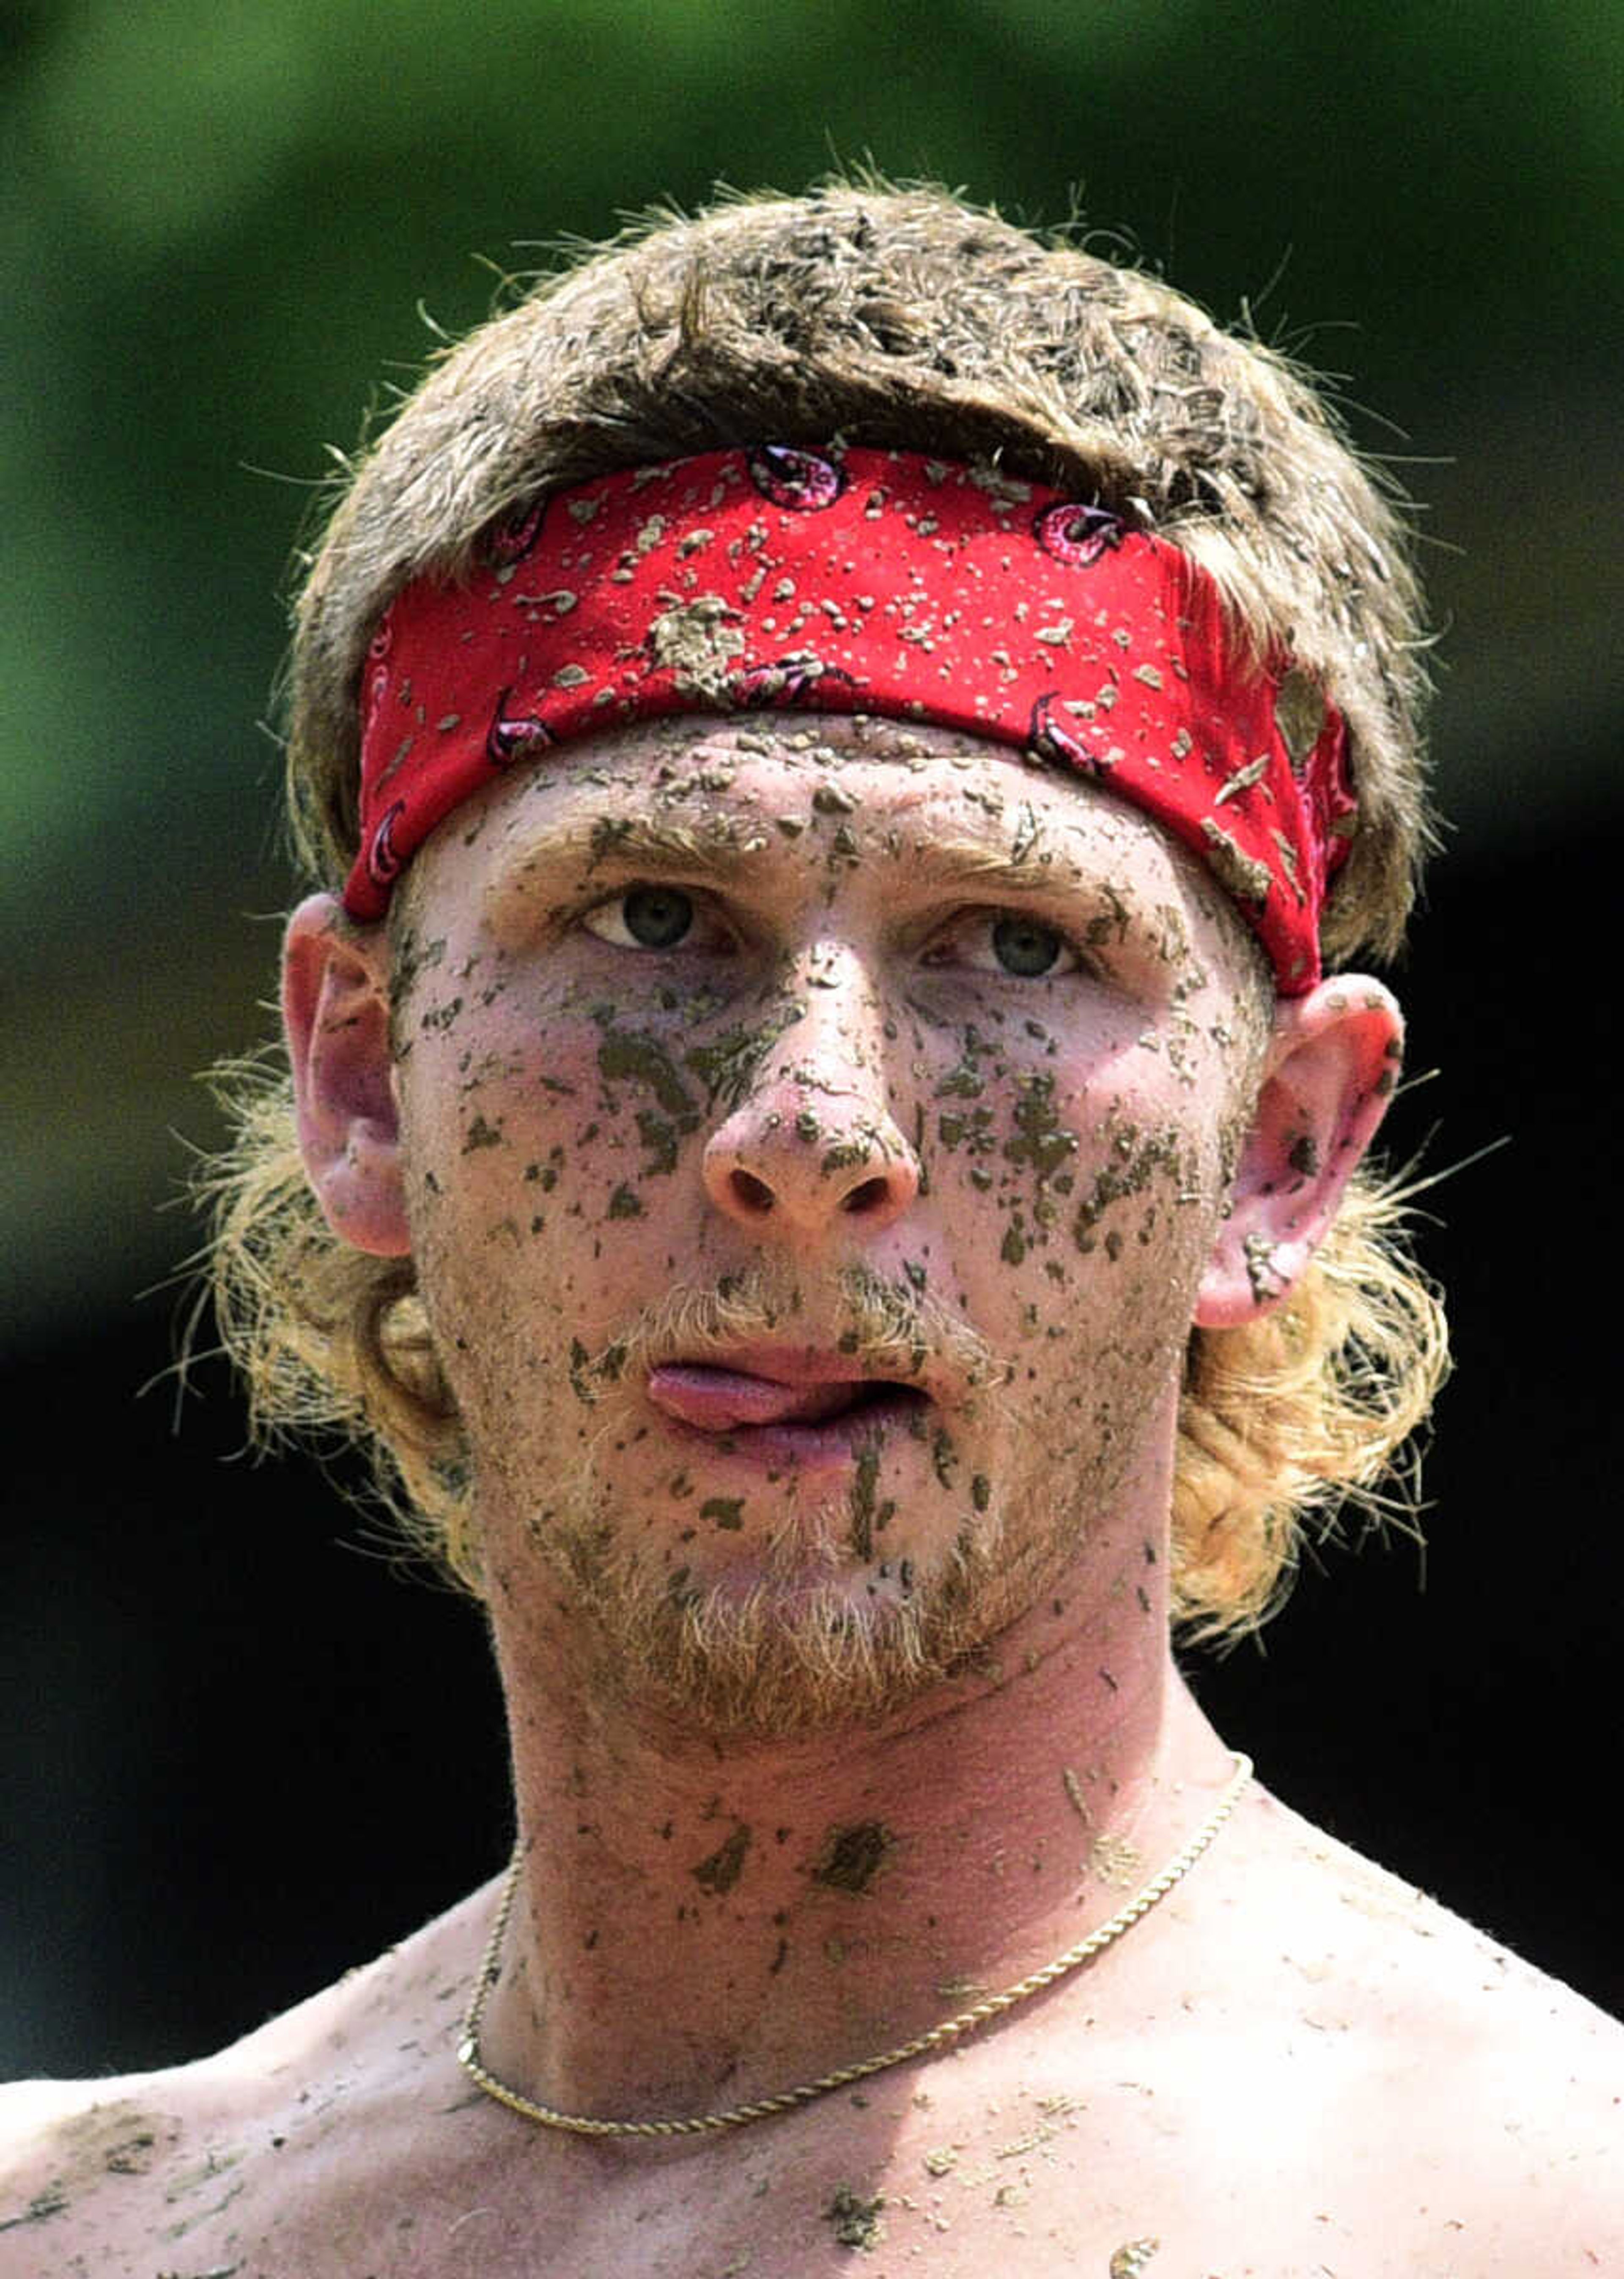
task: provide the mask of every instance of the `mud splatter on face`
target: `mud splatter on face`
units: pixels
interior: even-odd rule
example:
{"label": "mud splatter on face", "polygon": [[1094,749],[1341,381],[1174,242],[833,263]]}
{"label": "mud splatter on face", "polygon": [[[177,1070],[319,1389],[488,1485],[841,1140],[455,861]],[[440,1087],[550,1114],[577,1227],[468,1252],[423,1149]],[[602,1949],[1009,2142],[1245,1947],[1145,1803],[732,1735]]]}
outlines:
{"label": "mud splatter on face", "polygon": [[873,1443],[861,1451],[851,1491],[851,1543],[855,1558],[866,1564],[873,1559],[876,1521],[876,1484],[879,1476],[880,1449]]}
{"label": "mud splatter on face", "polygon": [[663,1112],[686,1132],[697,1124],[697,1105],[683,1084],[666,1051],[655,1037],[617,1032],[605,1036],[598,1048],[597,1063],[600,1074],[608,1081],[625,1080],[639,1083],[652,1090]]}
{"label": "mud splatter on face", "polygon": [[1148,1132],[1137,1132],[1114,1117],[1108,1124],[1109,1155],[1076,1211],[1072,1230],[1076,1248],[1087,1255],[1099,1243],[1101,1223],[1113,1206],[1130,1197],[1144,1193],[1160,1179],[1174,1184],[1179,1192],[1193,1192],[1198,1175],[1186,1145],[1176,1125]]}
{"label": "mud splatter on face", "polygon": [[732,1025],[714,1040],[686,1052],[684,1063],[705,1088],[708,1107],[732,1112],[741,1104],[778,1038],[804,1017],[803,1007],[793,1001],[784,1001],[756,1023]]}

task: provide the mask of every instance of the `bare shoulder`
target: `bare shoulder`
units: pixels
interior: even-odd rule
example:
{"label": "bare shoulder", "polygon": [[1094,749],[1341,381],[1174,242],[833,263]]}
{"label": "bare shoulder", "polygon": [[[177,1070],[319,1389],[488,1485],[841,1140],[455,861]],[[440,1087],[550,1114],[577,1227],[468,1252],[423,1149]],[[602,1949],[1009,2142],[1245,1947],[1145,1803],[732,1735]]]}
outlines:
{"label": "bare shoulder", "polygon": [[44,2269],[70,2279],[235,2267],[226,2244],[247,2229],[258,2233],[265,2201],[319,2193],[326,2143],[341,2125],[356,2155],[364,2154],[367,2131],[387,2132],[392,2113],[412,2101],[424,2068],[445,2064],[482,1894],[222,2052],[169,2070],[87,2081],[34,2081],[0,2085],[0,2279],[34,2279]]}
{"label": "bare shoulder", "polygon": [[1317,1958],[1330,1976],[1352,1982],[1380,2009],[1384,2001],[1402,2001],[1404,2016],[1444,2030],[1451,2026],[1491,2045],[1511,2040],[1582,2063],[1590,2057],[1615,2068],[1624,2045],[1624,2025],[1427,1893],[1307,1821],[1264,1792],[1257,1797],[1277,1898],[1273,1913],[1296,1942],[1298,1969],[1312,1976]]}
{"label": "bare shoulder", "polygon": [[1346,2108],[1363,2118],[1362,2136],[1413,2201],[1456,2202],[1462,2273],[1539,2269],[1543,2273],[1624,2267],[1624,2025],[1447,1907],[1261,1793],[1255,1823],[1271,1865],[1268,1914],[1282,2001],[1300,2034],[1341,2045],[1348,2055]]}
{"label": "bare shoulder", "polygon": [[11,2279],[49,2269],[92,2271],[106,2246],[102,2219],[109,2203],[121,2197],[126,2208],[146,2204],[149,2197],[142,2182],[156,2169],[166,2174],[183,2138],[184,2091],[165,2091],[163,2076],[91,2082],[25,2082],[0,2087],[0,2275]]}

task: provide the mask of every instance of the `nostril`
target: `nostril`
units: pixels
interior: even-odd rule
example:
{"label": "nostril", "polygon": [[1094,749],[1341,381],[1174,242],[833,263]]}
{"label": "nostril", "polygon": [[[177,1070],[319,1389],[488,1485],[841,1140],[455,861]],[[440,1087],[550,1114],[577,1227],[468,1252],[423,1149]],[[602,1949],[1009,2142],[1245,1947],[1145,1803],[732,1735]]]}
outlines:
{"label": "nostril", "polygon": [[864,1181],[856,1186],[843,1199],[842,1207],[848,1213],[861,1215],[877,1209],[886,1200],[889,1193],[888,1183],[884,1178],[877,1177]]}
{"label": "nostril", "polygon": [[736,1199],[745,1209],[756,1215],[764,1216],[770,1212],[774,1205],[773,1192],[765,1183],[747,1170],[736,1169],[731,1173],[731,1184]]}

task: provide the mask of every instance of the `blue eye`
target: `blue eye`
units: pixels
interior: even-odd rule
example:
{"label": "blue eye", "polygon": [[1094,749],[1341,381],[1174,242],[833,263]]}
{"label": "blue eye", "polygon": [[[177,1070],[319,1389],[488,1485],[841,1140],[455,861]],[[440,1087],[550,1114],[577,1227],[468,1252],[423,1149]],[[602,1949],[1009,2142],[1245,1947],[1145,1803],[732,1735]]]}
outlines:
{"label": "blue eye", "polygon": [[668,886],[647,886],[630,888],[624,898],[624,919],[628,933],[641,946],[651,948],[672,948],[686,936],[693,923],[694,909],[692,898],[680,889]]}
{"label": "blue eye", "polygon": [[680,945],[692,932],[697,913],[693,896],[679,887],[649,884],[632,886],[585,915],[581,921],[588,932],[618,947],[664,951]]}
{"label": "blue eye", "polygon": [[963,912],[925,949],[924,963],[931,968],[1001,975],[1017,979],[1038,979],[1081,971],[1085,964],[1065,932],[1038,918],[1005,909]]}
{"label": "blue eye", "polygon": [[1006,915],[996,919],[992,927],[992,945],[999,962],[1010,975],[1019,978],[1038,978],[1053,970],[1067,948],[1063,938],[1054,928],[1019,916]]}

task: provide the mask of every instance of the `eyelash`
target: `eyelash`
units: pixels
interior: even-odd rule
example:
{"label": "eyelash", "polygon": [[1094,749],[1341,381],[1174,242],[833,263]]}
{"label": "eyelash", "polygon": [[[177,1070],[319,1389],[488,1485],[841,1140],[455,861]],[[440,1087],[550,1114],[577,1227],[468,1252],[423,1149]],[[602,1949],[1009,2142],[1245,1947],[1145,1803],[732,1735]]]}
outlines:
{"label": "eyelash", "polygon": [[[965,906],[931,937],[926,951],[926,963],[945,971],[929,954],[946,936],[977,919],[990,927],[1003,920],[1029,923],[1053,938],[1072,962],[1024,976],[1002,967],[1002,977],[1010,979],[1055,979],[1098,971],[1097,960],[1064,927],[1048,918],[1013,907],[994,904]],[[605,917],[639,892],[680,894],[698,917],[709,913],[716,925],[724,925],[702,890],[678,886],[665,887],[656,881],[633,879],[578,914],[577,922],[596,939],[636,955],[659,955],[663,946],[616,938],[589,924],[594,917]],[[714,946],[708,951],[685,935],[668,948],[693,954],[718,954]],[[731,955],[738,939],[735,929],[725,928],[732,939],[722,955]],[[622,920],[621,932],[628,932]]]}

